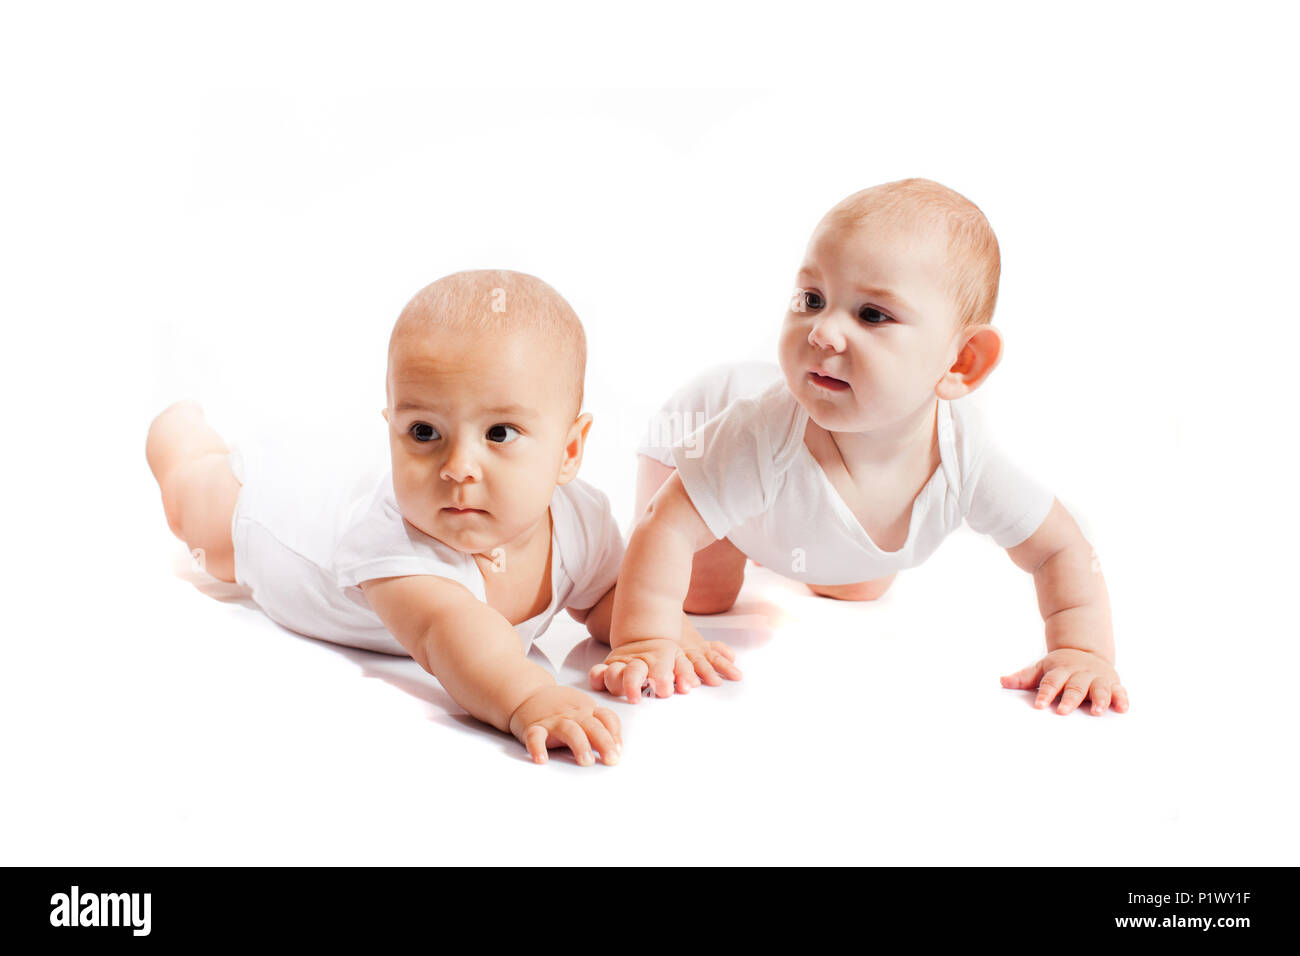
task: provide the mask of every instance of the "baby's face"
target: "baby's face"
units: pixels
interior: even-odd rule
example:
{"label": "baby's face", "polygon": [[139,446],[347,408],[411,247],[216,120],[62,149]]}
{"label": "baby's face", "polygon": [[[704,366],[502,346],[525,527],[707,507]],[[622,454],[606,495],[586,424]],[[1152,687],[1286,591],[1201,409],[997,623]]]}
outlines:
{"label": "baby's face", "polygon": [[947,260],[945,240],[934,232],[868,224],[864,226],[823,225],[814,233],[796,280],[797,288],[785,320],[780,343],[780,362],[790,390],[816,423],[831,432],[866,432],[903,423],[926,407],[935,394],[935,386],[957,357],[957,308],[945,286]]}
{"label": "baby's face", "polygon": [[544,522],[553,491],[560,482],[566,442],[574,422],[571,393],[555,385],[552,349],[532,336],[491,332],[480,334],[441,329],[402,344],[390,359],[388,418],[394,485],[398,506],[405,520],[422,532],[465,554],[489,554],[496,547],[509,545]]}

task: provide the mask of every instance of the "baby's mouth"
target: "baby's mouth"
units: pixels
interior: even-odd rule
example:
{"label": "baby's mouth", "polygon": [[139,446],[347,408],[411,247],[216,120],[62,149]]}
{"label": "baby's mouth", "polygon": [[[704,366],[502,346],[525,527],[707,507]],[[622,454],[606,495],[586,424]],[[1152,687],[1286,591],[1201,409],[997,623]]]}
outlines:
{"label": "baby's mouth", "polygon": [[829,391],[841,391],[850,388],[849,383],[834,377],[828,376],[815,371],[809,371],[808,375],[813,384]]}
{"label": "baby's mouth", "polygon": [[466,508],[461,508],[449,506],[442,509],[443,512],[452,515],[487,514],[482,509]]}

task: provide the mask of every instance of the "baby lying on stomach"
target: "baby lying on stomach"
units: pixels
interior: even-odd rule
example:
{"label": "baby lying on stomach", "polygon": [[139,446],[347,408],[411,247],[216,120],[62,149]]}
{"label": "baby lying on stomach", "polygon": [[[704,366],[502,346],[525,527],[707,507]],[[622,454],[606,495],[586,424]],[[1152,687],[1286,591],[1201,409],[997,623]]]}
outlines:
{"label": "baby lying on stomach", "polygon": [[[471,715],[518,738],[536,762],[545,762],[548,747],[568,747],[579,764],[616,763],[622,746],[618,717],[580,689],[559,686],[548,672],[525,656],[530,644],[564,608],[606,643],[623,542],[605,495],[576,478],[593,416],[581,412],[586,352],[582,323],[554,289],[532,276],[503,271],[476,271],[447,276],[418,293],[400,314],[389,341],[385,411],[392,467],[377,483],[326,472],[279,449],[243,447],[234,455],[194,402],[178,402],[159,415],[148,432],[147,453],[172,531],[204,556],[206,568],[218,578],[246,585],[267,616],[294,631],[323,640],[415,658]],[[701,683],[683,652],[673,686],[679,693]],[[688,632],[699,661],[725,653]]]}

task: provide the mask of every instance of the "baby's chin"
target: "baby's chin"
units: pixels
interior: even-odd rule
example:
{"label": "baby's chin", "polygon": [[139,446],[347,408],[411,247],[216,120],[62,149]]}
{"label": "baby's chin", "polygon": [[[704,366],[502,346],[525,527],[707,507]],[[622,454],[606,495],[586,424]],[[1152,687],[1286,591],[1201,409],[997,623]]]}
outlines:
{"label": "baby's chin", "polygon": [[503,545],[496,534],[489,533],[481,529],[459,529],[447,526],[447,522],[438,523],[425,520],[414,521],[408,516],[403,515],[407,523],[428,537],[459,553],[469,555],[486,554]]}
{"label": "baby's chin", "polygon": [[792,390],[792,396],[818,427],[829,432],[857,432],[867,430],[869,423],[866,416],[849,402],[841,401],[849,396],[843,393],[835,398],[828,397],[824,398],[812,392],[817,387],[805,384],[803,388]]}
{"label": "baby's chin", "polygon": [[807,404],[801,403],[814,423],[826,432],[847,433],[856,433],[870,430],[870,423],[866,422],[862,415],[827,414],[825,409],[817,408],[810,408]]}

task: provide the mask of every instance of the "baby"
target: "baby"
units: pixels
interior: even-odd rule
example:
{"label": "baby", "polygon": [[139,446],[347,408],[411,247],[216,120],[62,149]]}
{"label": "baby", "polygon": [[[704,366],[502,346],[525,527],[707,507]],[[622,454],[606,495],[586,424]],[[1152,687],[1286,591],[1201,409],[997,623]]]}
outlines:
{"label": "baby", "polygon": [[644,513],[629,542],[615,602],[610,654],[591,671],[591,686],[636,701],[636,691],[647,679],[661,691],[670,687],[679,612],[714,614],[731,608],[741,587],[747,558],[807,584],[815,594],[846,600],[874,600],[885,592],[899,570],[921,564],[963,520],[1005,548],[1014,563],[1033,575],[1049,651],[1041,660],[1001,680],[1004,688],[1037,688],[1036,707],[1061,699],[1057,712],[1068,713],[1090,698],[1092,714],[1128,710],[1128,698],[1115,670],[1109,601],[1092,549],[1065,508],[996,449],[975,410],[959,400],[985,381],[1002,356],[1002,335],[991,325],[1001,264],[996,238],[981,211],[961,195],[929,180],[912,179],[873,187],[844,199],[826,214],[811,236],[780,338],[780,367],[745,365],[713,370],[675,394],[656,421],[679,427],[655,430],[639,450],[638,511]]}
{"label": "baby", "polygon": [[[388,348],[386,419],[392,470],[364,486],[295,460],[245,447],[233,454],[193,402],[180,402],[161,413],[150,428],[146,456],[160,487],[169,526],[190,548],[202,549],[207,570],[222,580],[246,585],[267,616],[296,632],[341,644],[411,657],[434,676],[459,704],[477,718],[517,737],[536,763],[545,763],[548,747],[568,747],[580,765],[617,762],[622,747],[619,719],[581,690],[560,686],[548,672],[525,656],[530,643],[563,608],[606,642],[623,542],[605,496],[576,478],[593,417],[581,411],[586,348],[583,327],[566,301],[547,284],[526,274],[478,270],[447,276],[417,293],[398,318]],[[684,691],[701,682],[686,664],[673,689]],[[695,637],[702,656],[723,653]]]}

